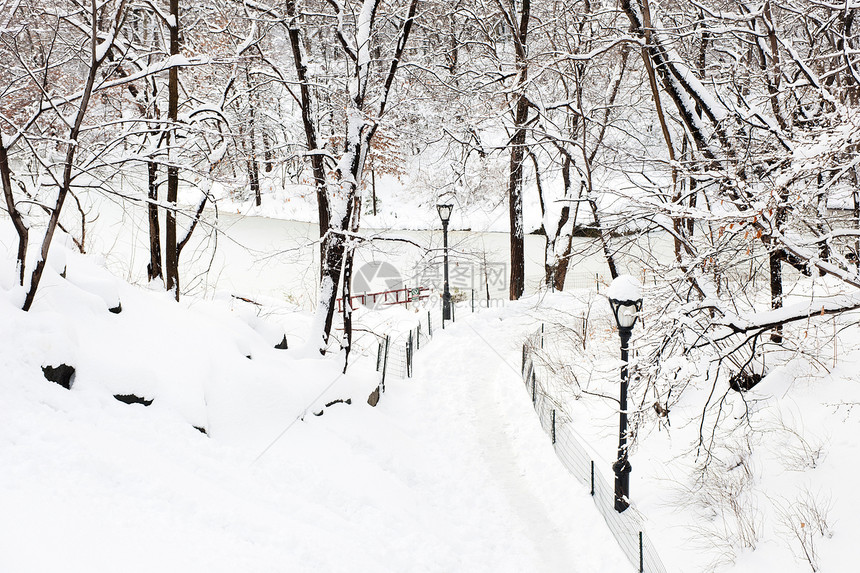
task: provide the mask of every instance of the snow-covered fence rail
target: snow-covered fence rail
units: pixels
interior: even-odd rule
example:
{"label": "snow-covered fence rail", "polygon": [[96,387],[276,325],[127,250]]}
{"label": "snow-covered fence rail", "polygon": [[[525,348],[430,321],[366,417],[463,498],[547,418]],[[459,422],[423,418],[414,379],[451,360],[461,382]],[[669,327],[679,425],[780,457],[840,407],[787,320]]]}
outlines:
{"label": "snow-covered fence rail", "polygon": [[431,313],[427,311],[426,315],[420,315],[416,325],[411,327],[408,331],[385,335],[379,342],[377,350],[376,369],[380,374],[378,394],[386,392],[386,380],[411,378],[413,373],[413,359],[415,354],[432,339],[434,324]]}
{"label": "snow-covered fence rail", "polygon": [[[417,287],[413,288],[405,287],[400,289],[370,293],[365,293],[355,294],[350,297],[350,305],[354,307],[357,300],[364,305],[369,304],[373,306],[382,305],[390,306],[403,304],[407,306],[410,302],[417,303],[430,297],[430,289],[425,287]],[[343,298],[336,298],[338,313],[342,312]]]}
{"label": "snow-covered fence rail", "polygon": [[640,573],[666,573],[666,570],[653,545],[643,529],[644,518],[632,505],[621,514],[614,509],[614,488],[605,478],[572,426],[571,417],[564,410],[560,392],[554,390],[552,376],[542,368],[540,360],[536,360],[538,351],[545,345],[545,330],[543,326],[525,340],[522,350],[522,377],[542,426],[551,439],[558,457],[571,474],[589,487],[595,504],[624,553]]}

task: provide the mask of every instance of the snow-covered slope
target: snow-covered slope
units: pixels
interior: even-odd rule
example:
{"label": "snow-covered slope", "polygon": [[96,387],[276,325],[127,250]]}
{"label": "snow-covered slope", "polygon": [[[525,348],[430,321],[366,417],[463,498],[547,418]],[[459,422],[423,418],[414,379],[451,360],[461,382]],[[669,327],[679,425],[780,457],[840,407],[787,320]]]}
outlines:
{"label": "snow-covered slope", "polygon": [[[208,300],[185,296],[179,305],[161,290],[128,285],[106,271],[102,260],[55,245],[33,310],[21,312],[8,231],[0,272],[0,572],[83,571],[549,571],[616,572],[630,568],[593,505],[587,490],[561,467],[521,385],[519,363],[522,341],[543,322],[547,324],[547,351],[557,344],[558,381],[571,374],[558,401],[593,452],[597,467],[608,479],[617,441],[618,340],[605,299],[589,291],[542,294],[471,314],[465,302],[453,323],[420,348],[411,380],[391,379],[377,408],[365,401],[380,379],[374,368],[377,335],[408,329],[417,321],[416,309],[357,310],[355,350],[346,376],[339,356],[309,357],[302,351],[311,313],[268,296],[252,301],[217,292]],[[856,456],[857,357],[855,320],[850,315],[807,325],[810,343],[800,352],[778,354],[766,379],[743,396],[720,387],[721,425],[702,429],[701,414],[712,388],[690,385],[666,421],[640,423],[632,454],[631,497],[648,520],[645,528],[668,570],[750,573],[773,568],[800,573],[811,568],[805,550],[822,571],[849,571],[860,510],[852,491]],[[64,364],[77,368],[70,390],[45,379],[42,367]],[[577,316],[589,313],[587,346],[571,337]],[[707,472],[697,442],[700,431],[710,440]],[[122,403],[113,396],[138,396],[152,405]],[[273,348],[286,335],[290,350]],[[646,306],[658,308],[645,288]]]}
{"label": "snow-covered slope", "polygon": [[[616,572],[628,567],[585,493],[558,465],[522,392],[517,376],[475,332],[496,330],[502,317],[491,313],[440,332],[418,355],[413,380],[392,380],[378,408],[367,406],[366,397],[378,382],[370,359],[361,359],[342,377],[338,358],[304,358],[297,351],[272,348],[284,334],[292,341],[309,318],[286,307],[267,310],[268,320],[260,319],[254,305],[231,298],[175,303],[166,294],[130,286],[110,276],[97,261],[57,247],[32,312],[19,311],[20,290],[14,286],[11,257],[3,259],[0,311],[0,572],[93,571],[551,571]],[[41,368],[64,363],[77,368],[70,390],[45,379]],[[149,406],[121,403],[113,395],[135,395],[153,401]],[[318,417],[311,414],[335,398],[352,398],[352,404],[334,404]],[[513,322],[503,340],[515,340],[526,325]],[[107,311],[121,301],[120,314]]]}

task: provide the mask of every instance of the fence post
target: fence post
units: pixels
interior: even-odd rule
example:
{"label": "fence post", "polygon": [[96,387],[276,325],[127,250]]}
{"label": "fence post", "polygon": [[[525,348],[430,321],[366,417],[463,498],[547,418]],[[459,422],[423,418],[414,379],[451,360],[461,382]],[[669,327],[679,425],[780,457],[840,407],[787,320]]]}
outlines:
{"label": "fence post", "polygon": [[522,358],[521,374],[522,376],[525,372],[525,367],[527,354],[526,343],[523,343],[522,352]]}
{"label": "fence post", "polygon": [[592,497],[593,496],[595,495],[595,489],[594,468],[594,462],[595,461],[591,460],[591,489],[590,493]]}
{"label": "fence post", "polygon": [[389,351],[389,337],[390,336],[386,335],[385,340],[385,345],[383,362],[383,366],[381,382],[380,386],[383,393],[385,392],[385,380],[387,368],[387,364]]}
{"label": "fence post", "polygon": [[542,350],[544,347],[544,323],[541,323],[541,331],[540,346]]}
{"label": "fence post", "polygon": [[532,394],[533,404],[536,404],[536,375],[533,369],[532,374]]}
{"label": "fence post", "polygon": [[382,342],[378,342],[378,349],[376,363],[376,371],[379,372],[381,366],[382,354]]}
{"label": "fence post", "polygon": [[644,560],[643,539],[643,535],[642,531],[639,531],[639,573],[644,573]]}
{"label": "fence post", "polygon": [[432,321],[431,314],[430,310],[427,311],[428,325],[428,334],[432,339]]}
{"label": "fence post", "polygon": [[419,320],[419,323],[417,327],[416,332],[417,349],[421,350],[420,349],[421,329],[421,325]]}
{"label": "fence post", "polygon": [[473,314],[475,311],[475,290],[473,287],[471,290],[471,310]]}
{"label": "fence post", "polygon": [[410,378],[412,377],[412,352],[413,338],[412,331],[410,330],[406,348],[407,360],[407,377]]}
{"label": "fence post", "polygon": [[552,445],[556,444],[556,411],[554,408],[552,411],[552,434],[551,432],[552,440]]}

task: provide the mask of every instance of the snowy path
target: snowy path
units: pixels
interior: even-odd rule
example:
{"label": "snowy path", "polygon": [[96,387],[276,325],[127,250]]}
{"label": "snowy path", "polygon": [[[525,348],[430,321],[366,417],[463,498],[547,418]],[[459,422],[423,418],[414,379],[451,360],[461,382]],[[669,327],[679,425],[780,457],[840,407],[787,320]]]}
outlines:
{"label": "snowy path", "polygon": [[523,536],[519,540],[524,553],[534,555],[534,568],[543,571],[569,571],[575,557],[557,524],[550,521],[544,499],[538,496],[528,472],[530,459],[523,459],[522,448],[525,444],[518,440],[518,431],[510,421],[512,389],[518,389],[516,372],[496,354],[489,342],[480,339],[478,333],[461,328],[472,340],[467,344],[451,344],[463,337],[454,335],[450,341],[439,339],[438,349],[434,348],[424,362],[427,366],[427,377],[433,379],[444,379],[454,373],[453,383],[457,385],[458,409],[450,412],[455,416],[449,422],[456,427],[457,420],[473,423],[479,449],[478,455],[490,478],[503,494],[509,511],[520,519]]}
{"label": "snowy path", "polygon": [[[532,326],[530,321],[499,320],[496,312],[465,317],[444,331],[438,330],[433,342],[416,354],[415,379],[393,382],[389,395],[402,393],[401,385],[414,386],[413,405],[420,414],[411,423],[424,425],[421,432],[437,441],[436,445],[445,455],[457,457],[455,466],[466,476],[482,483],[490,502],[489,507],[481,507],[483,500],[464,500],[465,506],[449,509],[453,513],[489,512],[489,531],[499,535],[501,553],[494,556],[500,570],[553,572],[576,571],[595,573],[603,571],[624,571],[629,565],[618,549],[587,494],[562,468],[556,458],[548,438],[541,429],[521,384],[516,360],[519,341]],[[460,523],[468,524],[475,515],[462,515]]]}

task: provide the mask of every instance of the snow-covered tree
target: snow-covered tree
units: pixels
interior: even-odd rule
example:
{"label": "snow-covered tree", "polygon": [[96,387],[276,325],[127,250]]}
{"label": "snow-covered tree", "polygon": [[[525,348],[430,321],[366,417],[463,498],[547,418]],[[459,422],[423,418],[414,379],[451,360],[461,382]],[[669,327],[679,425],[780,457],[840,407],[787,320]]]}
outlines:
{"label": "snow-covered tree", "polygon": [[[18,279],[25,292],[22,309],[29,310],[34,301],[67,198],[74,195],[74,187],[104,160],[105,145],[88,148],[87,142],[98,137],[99,120],[90,113],[98,94],[123,79],[109,63],[109,53],[123,40],[120,35],[128,17],[128,5],[123,0],[98,3],[53,2],[47,3],[22,1],[15,3],[3,12],[0,30],[0,60],[5,71],[0,89],[0,175],[6,207],[18,235]],[[48,215],[38,256],[28,261],[27,248],[32,221],[40,216],[40,209]],[[84,249],[84,231],[82,227],[79,248]],[[28,282],[25,270],[32,266]]]}

